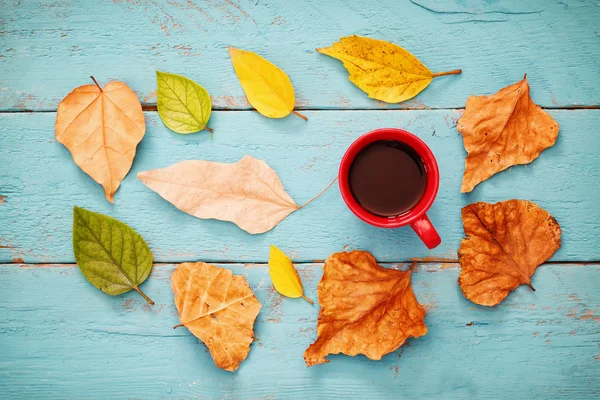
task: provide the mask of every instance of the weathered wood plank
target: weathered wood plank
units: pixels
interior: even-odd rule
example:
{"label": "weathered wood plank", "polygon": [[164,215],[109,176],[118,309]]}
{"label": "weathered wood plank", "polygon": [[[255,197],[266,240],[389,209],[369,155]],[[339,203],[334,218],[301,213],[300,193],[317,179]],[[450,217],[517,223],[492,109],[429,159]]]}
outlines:
{"label": "weathered wood plank", "polygon": [[[6,398],[106,398],[297,399],[347,398],[366,399],[390,398],[391,393],[402,393],[402,398],[561,398],[593,399],[599,396],[600,352],[597,332],[600,327],[600,292],[596,289],[600,276],[600,265],[544,265],[533,276],[536,293],[522,285],[496,308],[479,307],[464,299],[456,283],[459,270],[454,264],[420,264],[413,274],[413,284],[418,300],[427,307],[426,323],[429,330],[425,337],[409,340],[409,345],[377,362],[362,357],[332,356],[330,364],[306,368],[302,356],[304,349],[314,340],[318,308],[300,300],[282,299],[272,288],[265,265],[225,265],[235,273],[245,275],[263,306],[255,326],[256,340],[247,359],[235,374],[217,370],[203,345],[185,329],[171,329],[178,321],[169,281],[174,265],[158,265],[142,288],[157,304],[151,308],[135,292],[112,298],[93,288],[74,265],[0,265],[0,389]],[[316,285],[322,273],[321,264],[302,264],[298,266],[308,295],[316,300]]]}
{"label": "weathered wood plank", "polygon": [[[74,262],[71,243],[72,206],[76,205],[113,216],[131,225],[148,241],[157,261],[170,262],[199,259],[217,261],[266,262],[270,243],[280,246],[298,261],[322,260],[345,247],[369,249],[382,261],[405,261],[412,257],[433,256],[454,259],[463,234],[460,207],[478,200],[497,201],[513,198],[531,199],[555,216],[563,228],[563,245],[553,259],[563,261],[599,261],[600,211],[598,207],[600,171],[596,156],[600,149],[600,137],[596,133],[600,120],[600,110],[552,111],[561,128],[557,144],[530,165],[516,167],[495,176],[468,195],[459,194],[465,155],[461,138],[454,126],[458,111],[333,111],[307,112],[309,122],[300,119],[270,120],[254,112],[214,112],[210,125],[216,130],[213,139],[207,134],[179,135],[166,129],[155,112],[146,113],[148,132],[140,145],[132,170],[116,194],[116,205],[110,205],[105,199],[99,186],[73,163],[69,151],[54,140],[54,113],[0,115],[0,136],[2,141],[0,157],[0,195],[5,196],[0,208],[0,263],[22,258],[27,262]],[[336,186],[308,207],[291,215],[272,231],[262,235],[250,235],[228,222],[197,219],[178,210],[142,184],[136,177],[137,172],[167,166],[185,159],[204,159],[232,163],[247,154],[263,159],[277,171],[287,191],[300,205],[314,196],[336,176],[339,161],[347,146],[362,133],[382,126],[403,127],[422,137],[433,149],[441,168],[441,185],[439,195],[429,214],[444,240],[442,245],[432,251],[427,250],[410,228],[388,230],[371,227],[354,217],[344,204]]]}
{"label": "weathered wood plank", "polygon": [[92,74],[101,82],[117,79],[131,85],[144,103],[156,103],[155,69],[184,74],[204,85],[212,95],[215,108],[249,108],[230,63],[226,48],[231,45],[259,52],[284,69],[296,87],[299,108],[395,108],[370,99],[347,80],[347,74],[340,62],[316,53],[315,48],[329,45],[344,35],[359,34],[395,42],[410,50],[434,71],[463,68],[463,75],[436,79],[426,91],[401,107],[462,107],[469,95],[492,93],[528,74],[534,100],[547,107],[599,104],[600,80],[600,47],[598,43],[598,24],[600,9],[593,0],[526,2],[510,0],[492,4],[475,0],[460,1],[415,0],[409,1],[305,0],[300,7],[296,2],[265,0],[150,0],[81,1],[47,0],[0,1],[0,110],[55,110],[59,101],[76,86],[89,83]]}

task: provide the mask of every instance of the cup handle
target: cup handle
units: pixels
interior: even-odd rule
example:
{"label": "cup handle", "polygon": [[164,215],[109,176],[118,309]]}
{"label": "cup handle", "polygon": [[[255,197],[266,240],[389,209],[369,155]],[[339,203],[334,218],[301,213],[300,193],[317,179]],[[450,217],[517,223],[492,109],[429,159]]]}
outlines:
{"label": "cup handle", "polygon": [[432,249],[436,247],[441,243],[441,239],[430,220],[425,214],[410,224],[412,228],[424,243],[428,249]]}

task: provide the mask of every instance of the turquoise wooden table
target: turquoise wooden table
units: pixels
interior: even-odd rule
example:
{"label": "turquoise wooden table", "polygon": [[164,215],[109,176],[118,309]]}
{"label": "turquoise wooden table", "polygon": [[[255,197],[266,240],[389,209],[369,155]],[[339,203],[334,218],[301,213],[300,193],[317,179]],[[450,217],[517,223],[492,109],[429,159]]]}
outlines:
{"label": "turquoise wooden table", "polygon": [[[591,399],[600,397],[600,188],[600,4],[594,0],[500,1],[476,0],[353,1],[195,0],[0,1],[0,377],[0,397],[31,399],[222,399],[555,398]],[[136,179],[138,171],[164,167],[186,158],[233,162],[248,154],[266,160],[278,173],[286,189],[300,205],[332,181],[345,148],[359,135],[377,127],[402,127],[425,139],[437,157],[441,171],[441,191],[429,215],[442,237],[443,245],[429,252],[410,229],[383,230],[363,224],[346,209],[336,187],[265,234],[251,236],[230,223],[197,219],[176,209]],[[412,275],[417,299],[426,306],[428,334],[375,362],[363,357],[332,356],[330,364],[306,368],[301,354],[314,340],[318,307],[283,297],[273,290],[266,263],[271,242],[293,256],[309,297],[315,298],[323,260],[336,250],[369,249],[386,266],[403,269],[412,258],[424,257]],[[514,198],[533,200],[557,218],[563,230],[563,247],[532,277],[536,292],[522,286],[495,308],[478,307],[464,298],[458,287],[457,249],[463,233],[459,208],[477,200],[492,202]],[[147,128],[132,169],[110,205],[97,185],[74,164],[68,150],[54,140],[55,111],[60,100],[75,87],[88,83],[91,74],[102,84],[119,79],[133,88],[144,106]],[[561,126],[557,143],[530,165],[514,167],[489,179],[467,195],[458,194],[466,156],[456,124],[469,95],[490,94],[521,79],[527,72],[533,100],[547,110]],[[170,276],[179,261],[209,261],[245,276],[263,305],[255,326],[256,340],[247,359],[235,374],[216,369],[204,345],[185,329],[171,329],[179,322],[170,286]],[[147,240],[156,260],[154,270],[142,288],[157,304],[152,307],[134,292],[112,298],[91,287],[75,265],[71,242],[72,207],[76,205],[110,215],[131,225]],[[433,71],[463,68],[463,75],[439,78],[415,99],[396,106],[373,101],[350,83],[341,63],[314,51],[354,33],[398,43],[414,53]],[[252,111],[234,74],[227,51],[229,45],[258,52],[288,72],[296,91],[298,109],[310,119],[306,122],[293,116],[274,121]],[[214,138],[205,133],[182,136],[167,130],[156,113],[155,70],[184,74],[202,84],[212,94]]]}

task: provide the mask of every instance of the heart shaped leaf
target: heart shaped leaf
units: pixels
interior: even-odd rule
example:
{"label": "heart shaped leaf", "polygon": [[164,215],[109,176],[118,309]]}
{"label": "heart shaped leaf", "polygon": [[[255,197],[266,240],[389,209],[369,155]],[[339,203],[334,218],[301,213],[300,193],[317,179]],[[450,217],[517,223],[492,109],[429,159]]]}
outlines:
{"label": "heart shaped leaf", "polygon": [[94,79],[95,85],[84,85],[75,89],[61,101],[58,107],[55,128],[57,141],[66,146],[71,153],[76,164],[97,182],[103,186],[105,195],[109,202],[114,203],[114,195],[132,165],[138,143],[142,140],[146,129],[141,105],[135,93],[125,83],[114,81],[101,88]]}

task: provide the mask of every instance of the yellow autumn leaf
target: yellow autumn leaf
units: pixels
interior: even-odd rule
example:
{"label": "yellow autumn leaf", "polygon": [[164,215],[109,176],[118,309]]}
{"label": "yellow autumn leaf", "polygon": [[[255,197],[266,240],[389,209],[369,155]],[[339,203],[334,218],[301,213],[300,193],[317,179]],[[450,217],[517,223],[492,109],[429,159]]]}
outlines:
{"label": "yellow autumn leaf", "polygon": [[271,244],[270,248],[269,269],[269,273],[275,288],[279,293],[287,297],[293,298],[297,298],[301,297],[311,304],[315,303],[305,296],[304,297],[302,283],[299,276],[290,259],[280,249]]}
{"label": "yellow autumn leaf", "polygon": [[461,74],[462,70],[456,70],[445,72],[433,73],[412,54],[398,45],[384,41],[354,35],[340,38],[340,41],[327,48],[320,48],[316,51],[342,61],[344,66],[350,74],[349,80],[365,92],[372,98],[390,103],[398,103],[413,98],[430,84],[433,78],[444,75]]}
{"label": "yellow autumn leaf", "polygon": [[282,118],[292,113],[306,120],[306,117],[294,111],[295,101],[294,89],[288,76],[279,68],[267,60],[252,52],[229,47],[229,51],[234,69],[244,91],[250,103],[260,114],[272,118]]}

